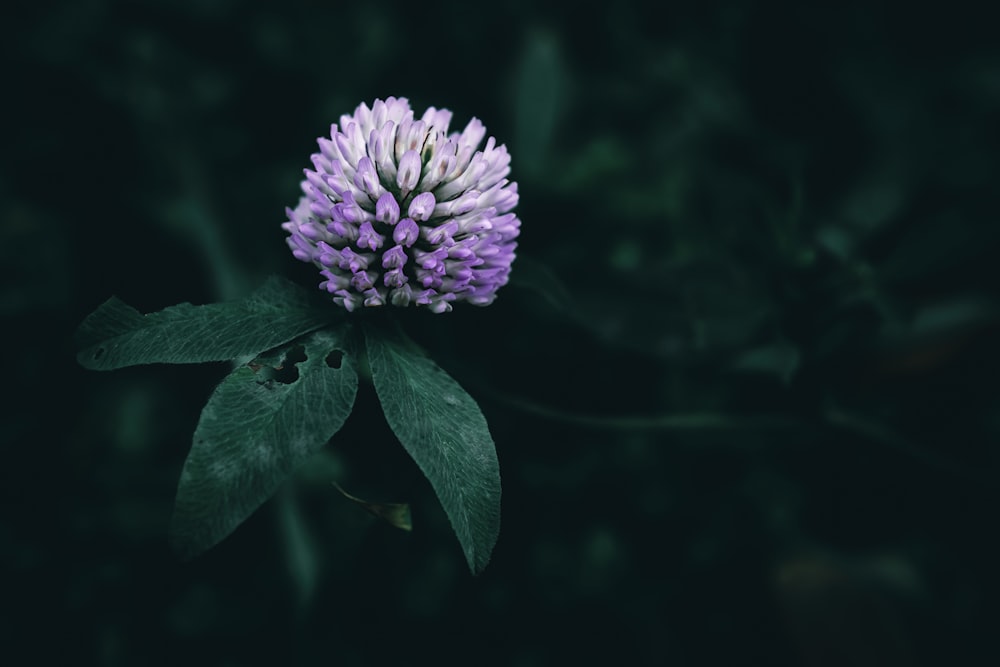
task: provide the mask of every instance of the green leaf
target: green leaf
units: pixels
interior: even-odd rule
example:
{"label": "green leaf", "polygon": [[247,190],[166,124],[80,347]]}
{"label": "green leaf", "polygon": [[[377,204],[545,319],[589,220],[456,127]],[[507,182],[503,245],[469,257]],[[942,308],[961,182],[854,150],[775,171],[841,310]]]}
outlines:
{"label": "green leaf", "polygon": [[294,470],[313,455],[340,429],[352,410],[358,383],[354,362],[349,352],[349,329],[315,331],[300,344],[289,348],[270,374],[259,363],[238,368],[217,387],[203,410],[180,478],[171,530],[171,541],[181,557],[192,557],[220,542],[272,495]]}
{"label": "green leaf", "polygon": [[95,370],[110,370],[133,365],[156,363],[194,363],[246,359],[329,324],[333,310],[311,307],[308,295],[303,289],[283,279],[271,278],[257,291],[242,301],[203,305],[179,304],[148,315],[143,315],[117,298],[111,298],[85,319],[77,332],[78,360],[84,367]]}
{"label": "green leaf", "polygon": [[520,65],[515,74],[515,140],[520,174],[533,178],[546,174],[546,159],[563,103],[567,74],[559,44],[554,35],[539,31],[528,34]]}
{"label": "green leaf", "polygon": [[376,503],[364,500],[350,494],[334,481],[335,488],[345,497],[358,505],[374,516],[397,528],[408,532],[412,530],[412,518],[409,503]]}
{"label": "green leaf", "polygon": [[375,388],[388,423],[404,447],[430,482],[451,522],[472,571],[477,574],[485,568],[499,533],[501,487],[496,451],[485,420],[475,401],[449,376],[402,335],[367,326],[365,330],[368,359]]}

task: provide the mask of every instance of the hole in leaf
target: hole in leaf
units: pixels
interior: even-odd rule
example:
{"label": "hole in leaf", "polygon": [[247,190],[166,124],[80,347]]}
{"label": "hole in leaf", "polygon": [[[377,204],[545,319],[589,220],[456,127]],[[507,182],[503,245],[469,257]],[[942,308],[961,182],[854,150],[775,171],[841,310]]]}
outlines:
{"label": "hole in leaf", "polygon": [[299,379],[299,372],[297,368],[294,364],[286,364],[281,367],[276,369],[273,377],[273,381],[283,384],[292,384]]}
{"label": "hole in leaf", "polygon": [[298,363],[307,360],[303,345],[297,345],[289,350],[285,355],[282,361],[282,365],[275,368],[273,378],[274,381],[282,384],[291,384],[298,380],[299,376]]}
{"label": "hole in leaf", "polygon": [[334,369],[338,369],[341,367],[343,358],[343,352],[339,350],[332,350],[327,356],[325,360],[327,366]]}
{"label": "hole in leaf", "polygon": [[286,364],[296,364],[306,360],[307,356],[304,349],[304,345],[296,345],[289,349],[284,355],[283,360]]}
{"label": "hole in leaf", "polygon": [[105,348],[98,348],[94,351],[93,356],[93,358],[95,361],[99,359],[103,356],[105,352]]}

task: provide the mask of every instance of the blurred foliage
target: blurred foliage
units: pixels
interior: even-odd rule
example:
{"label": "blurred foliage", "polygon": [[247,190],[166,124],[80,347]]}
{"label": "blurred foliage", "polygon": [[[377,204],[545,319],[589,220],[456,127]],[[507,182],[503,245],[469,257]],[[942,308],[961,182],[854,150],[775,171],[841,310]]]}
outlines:
{"label": "blurred foliage", "polygon": [[[997,440],[1000,433],[998,314],[1000,55],[989,10],[971,5],[741,3],[659,5],[632,0],[579,10],[522,0],[475,10],[466,3],[367,3],[57,0],[12,8],[2,49],[10,90],[0,181],[1,312],[15,382],[6,401],[0,551],[5,575],[0,643],[23,664],[493,664],[931,665],[991,663],[996,572]],[[75,366],[70,335],[81,319],[113,293],[145,313],[178,302],[240,297],[268,272],[314,284],[316,272],[290,259],[279,227],[318,136],[360,102],[392,94],[454,111],[458,124],[475,115],[511,150],[520,191],[525,282],[543,282],[542,293],[510,285],[493,306],[438,317],[405,312],[406,327],[480,402],[498,447],[504,486],[503,531],[487,572],[470,578],[431,490],[382,422],[370,387],[332,445],[230,539],[191,564],[177,563],[165,545],[172,499],[200,408],[226,369],[209,366],[91,374]],[[333,481],[364,499],[409,503],[414,531],[398,531],[335,491]]]}

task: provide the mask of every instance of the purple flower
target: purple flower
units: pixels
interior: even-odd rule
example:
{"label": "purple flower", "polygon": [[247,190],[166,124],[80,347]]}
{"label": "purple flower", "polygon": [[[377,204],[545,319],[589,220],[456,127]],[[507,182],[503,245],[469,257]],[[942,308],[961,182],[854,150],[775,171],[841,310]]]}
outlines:
{"label": "purple flower", "polygon": [[330,139],[319,138],[319,152],[311,156],[314,169],[307,169],[301,187],[304,194],[295,209],[287,209],[288,221],[281,226],[290,233],[287,242],[295,258],[316,265],[324,279],[319,286],[332,294],[334,302],[350,311],[362,306],[425,306],[437,313],[450,311],[454,302],[463,301],[482,306],[493,302],[497,290],[507,283],[521,222],[512,211],[518,202],[517,185],[508,180],[510,155],[492,136],[479,151],[487,129],[474,117],[461,133],[448,131],[452,112],[431,107],[417,120],[405,97],[376,100],[371,108],[362,103],[351,116],[343,115],[331,128]]}

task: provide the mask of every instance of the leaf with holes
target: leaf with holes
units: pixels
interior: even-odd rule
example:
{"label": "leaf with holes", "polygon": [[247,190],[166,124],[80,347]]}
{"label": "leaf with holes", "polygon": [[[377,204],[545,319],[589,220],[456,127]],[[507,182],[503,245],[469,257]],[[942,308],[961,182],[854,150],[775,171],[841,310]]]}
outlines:
{"label": "leaf with holes", "polygon": [[308,294],[301,288],[283,279],[271,278],[258,290],[244,300],[206,305],[179,304],[151,314],[143,315],[117,298],[111,298],[85,319],[77,331],[78,362],[85,367],[96,370],[110,370],[133,365],[156,363],[195,363],[249,358],[330,324],[332,310],[312,307]]}
{"label": "leaf with holes", "polygon": [[486,422],[477,404],[460,385],[400,334],[366,325],[365,332],[367,354],[375,389],[390,427],[431,484],[452,524],[472,571],[477,574],[485,568],[499,533],[501,488],[496,450]]}
{"label": "leaf with holes", "polygon": [[340,429],[352,410],[359,380],[350,350],[350,330],[346,328],[318,331],[283,352],[278,368],[270,368],[265,364],[274,362],[274,356],[236,369],[216,389],[203,410],[194,435],[193,444],[181,474],[171,528],[171,542],[181,557],[192,557],[220,542],[267,500],[297,467],[316,453]]}

